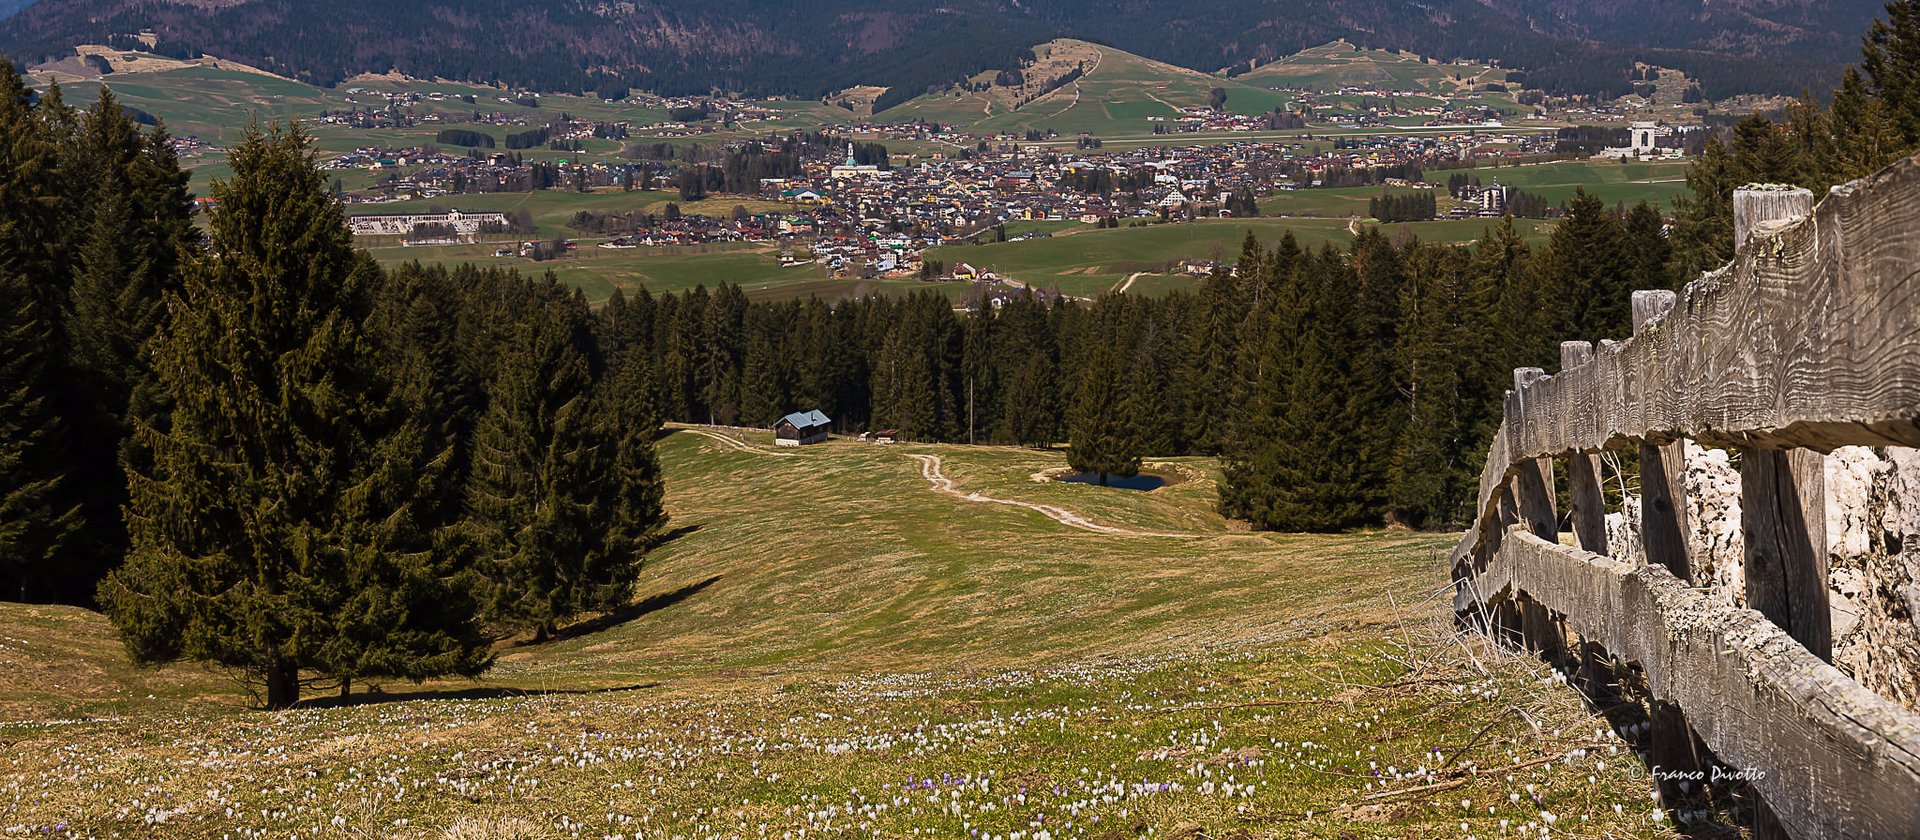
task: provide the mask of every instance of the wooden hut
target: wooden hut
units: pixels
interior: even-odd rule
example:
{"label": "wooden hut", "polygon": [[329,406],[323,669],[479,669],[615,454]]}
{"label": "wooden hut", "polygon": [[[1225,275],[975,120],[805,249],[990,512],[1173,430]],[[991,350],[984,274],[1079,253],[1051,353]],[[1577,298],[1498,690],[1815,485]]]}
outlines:
{"label": "wooden hut", "polygon": [[827,441],[831,420],[819,410],[810,410],[789,414],[779,420],[773,427],[776,445],[787,446],[797,446]]}

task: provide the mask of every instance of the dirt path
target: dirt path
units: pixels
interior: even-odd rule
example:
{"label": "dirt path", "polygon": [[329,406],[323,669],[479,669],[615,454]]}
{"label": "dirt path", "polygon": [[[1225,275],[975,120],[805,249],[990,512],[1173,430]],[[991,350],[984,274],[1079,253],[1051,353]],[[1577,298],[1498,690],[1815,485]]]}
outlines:
{"label": "dirt path", "polygon": [[1137,279],[1148,272],[1136,272],[1131,274],[1115,287],[1112,291],[1116,293],[1124,293],[1132,286]]}
{"label": "dirt path", "polygon": [[707,429],[692,427],[682,427],[687,431],[715,440],[734,450],[757,454],[777,456],[793,456],[795,452],[773,450],[755,446],[737,438]]}
{"label": "dirt path", "polygon": [[948,494],[969,502],[994,504],[1024,508],[1038,512],[1060,523],[1075,528],[1104,535],[1188,539],[1202,538],[1207,535],[1181,533],[1147,532],[1099,524],[1077,514],[1056,506],[990,497],[976,492],[968,493],[957,490],[952,479],[945,477],[941,470],[941,457],[934,455],[914,454],[909,456],[921,462],[921,475],[927,479],[936,491]]}

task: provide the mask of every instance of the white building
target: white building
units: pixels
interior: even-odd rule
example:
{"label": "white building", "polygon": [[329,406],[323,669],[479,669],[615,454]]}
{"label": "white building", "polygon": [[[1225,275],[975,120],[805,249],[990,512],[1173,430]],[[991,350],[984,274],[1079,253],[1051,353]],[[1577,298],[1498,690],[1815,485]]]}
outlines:
{"label": "white building", "polygon": [[491,225],[503,231],[507,224],[506,215],[497,212],[467,213],[454,209],[441,214],[355,215],[347,217],[350,227],[355,236],[405,236],[413,234],[417,227],[427,225],[444,225],[460,236],[473,236]]}

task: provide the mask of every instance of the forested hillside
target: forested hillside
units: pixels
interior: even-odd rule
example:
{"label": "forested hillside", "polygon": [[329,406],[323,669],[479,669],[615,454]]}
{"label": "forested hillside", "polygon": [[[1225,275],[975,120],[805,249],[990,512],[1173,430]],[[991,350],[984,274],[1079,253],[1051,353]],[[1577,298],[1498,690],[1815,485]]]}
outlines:
{"label": "forested hillside", "polygon": [[1062,36],[1079,37],[1206,72],[1244,68],[1342,37],[1368,47],[1402,48],[1441,58],[1495,59],[1531,71],[1535,85],[1555,91],[1624,92],[1635,58],[1685,70],[1715,97],[1741,91],[1797,92],[1807,78],[1827,75],[1850,57],[1850,42],[1874,10],[1865,0],[1793,0],[1758,11],[1710,6],[1698,15],[1659,9],[1660,27],[1626,0],[1593,8],[1503,8],[1466,0],[1414,3],[1397,0],[1273,0],[1227,5],[1180,0],[1128,0],[1119,5],[1083,0],[1028,5],[1004,0],[961,0],[927,8],[890,8],[859,0],[798,4],[759,0],[714,7],[663,3],[601,4],[570,0],[392,3],[350,0],[318,6],[293,0],[251,0],[216,4],[169,0],[67,0],[40,4],[0,23],[0,51],[31,63],[66,54],[75,43],[104,43],[150,29],[174,51],[202,51],[328,86],[360,72],[388,72],[584,92],[612,80],[666,93],[705,93],[714,89],[811,97],[861,84],[889,86],[895,102],[984,70],[1016,67],[1034,45]]}
{"label": "forested hillside", "polygon": [[660,423],[646,399],[647,371],[616,347],[597,341],[597,320],[578,291],[501,272],[383,271],[359,249],[300,129],[251,129],[229,157],[234,175],[213,187],[214,207],[201,227],[165,131],[142,132],[108,93],[81,114],[52,94],[32,103],[10,67],[0,66],[0,253],[0,593],[10,600],[98,603],[119,628],[135,661],[151,665],[189,658],[224,667],[261,691],[268,706],[284,709],[316,674],[346,689],[355,680],[477,674],[490,664],[495,639],[522,632],[541,640],[574,615],[624,605],[643,554],[666,521],[652,441]]}

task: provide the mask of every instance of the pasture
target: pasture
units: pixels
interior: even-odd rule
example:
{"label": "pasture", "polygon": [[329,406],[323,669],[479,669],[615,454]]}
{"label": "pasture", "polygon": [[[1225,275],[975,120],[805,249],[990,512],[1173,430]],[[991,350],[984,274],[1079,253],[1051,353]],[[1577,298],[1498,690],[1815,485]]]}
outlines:
{"label": "pasture", "polygon": [[[975,132],[1017,132],[1029,129],[1049,129],[1070,137],[1083,132],[1102,137],[1151,136],[1153,125],[1149,117],[1176,118],[1179,107],[1207,105],[1211,89],[1222,88],[1227,92],[1226,111],[1258,115],[1289,103],[1290,95],[1248,84],[1159,62],[1109,47],[1064,38],[1038,47],[1035,52],[1053,56],[1030,73],[1054,77],[1076,67],[1085,68],[1084,76],[1021,106],[1002,88],[979,91],[954,90],[926,94],[883,112],[880,117],[889,120],[923,119],[971,126]],[[987,72],[975,81],[991,81],[993,74]]]}
{"label": "pasture", "polygon": [[[1443,616],[1447,535],[1383,532],[1314,537],[1242,533],[1211,512],[1212,462],[1180,458],[1160,465],[1186,480],[1148,493],[1033,480],[1064,461],[1059,452],[838,442],[774,455],[767,432],[681,428],[661,440],[674,532],[648,559],[629,611],[584,622],[544,645],[505,643],[484,680],[399,684],[278,714],[255,711],[219,676],[190,666],[131,669],[101,618],[77,608],[0,606],[0,833],[49,837],[464,838],[978,837],[987,840],[1160,837],[1674,837],[1674,828],[1649,808],[1643,768],[1609,723],[1583,708],[1551,669],[1456,635]],[[1076,526],[1022,504],[1050,505],[1106,532]]]}
{"label": "pasture", "polygon": [[[1117,286],[1135,272],[1162,274],[1182,260],[1195,259],[1234,262],[1238,257],[1246,234],[1251,231],[1269,248],[1275,244],[1290,229],[1303,247],[1315,248],[1327,243],[1346,245],[1359,222],[1345,218],[1266,218],[1202,219],[1194,222],[1104,229],[1083,226],[1055,233],[1052,237],[1018,242],[946,246],[928,251],[928,257],[945,261],[949,268],[962,261],[1042,289],[1058,287],[1063,293],[1087,298]],[[1392,231],[1403,230],[1426,241],[1466,243],[1477,239],[1492,221],[1473,219],[1394,224],[1387,227]],[[1515,223],[1530,241],[1544,241],[1551,223],[1521,219]],[[1191,286],[1196,280],[1180,277],[1164,277],[1143,288],[1164,291]],[[1358,199],[1359,215],[1365,214],[1365,197]]]}

